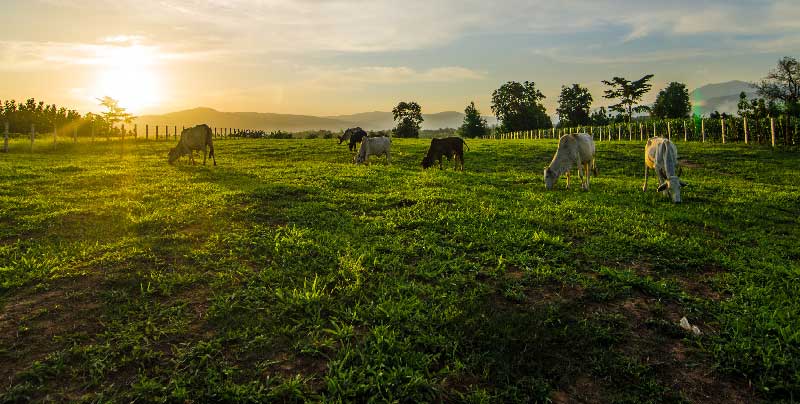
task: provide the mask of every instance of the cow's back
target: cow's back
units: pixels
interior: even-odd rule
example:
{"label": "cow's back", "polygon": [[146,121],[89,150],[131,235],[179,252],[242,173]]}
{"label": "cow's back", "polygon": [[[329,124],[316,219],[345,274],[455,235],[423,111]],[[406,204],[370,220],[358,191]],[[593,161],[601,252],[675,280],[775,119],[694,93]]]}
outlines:
{"label": "cow's back", "polygon": [[207,145],[212,144],[213,140],[212,141],[213,136],[210,127],[204,124],[184,130],[181,134],[180,143],[189,149],[196,150],[201,149]]}

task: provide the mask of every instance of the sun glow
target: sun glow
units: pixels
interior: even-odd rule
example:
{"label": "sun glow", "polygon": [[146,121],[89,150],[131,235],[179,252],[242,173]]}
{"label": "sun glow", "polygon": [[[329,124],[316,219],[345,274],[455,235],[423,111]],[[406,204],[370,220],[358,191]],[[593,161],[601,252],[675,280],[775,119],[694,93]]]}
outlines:
{"label": "sun glow", "polygon": [[97,59],[102,68],[98,71],[92,96],[98,98],[109,96],[119,101],[119,105],[134,114],[140,113],[143,109],[159,105],[161,99],[159,95],[160,83],[155,64],[158,55],[152,47],[146,47],[137,45],[129,46],[109,46],[98,50]]}

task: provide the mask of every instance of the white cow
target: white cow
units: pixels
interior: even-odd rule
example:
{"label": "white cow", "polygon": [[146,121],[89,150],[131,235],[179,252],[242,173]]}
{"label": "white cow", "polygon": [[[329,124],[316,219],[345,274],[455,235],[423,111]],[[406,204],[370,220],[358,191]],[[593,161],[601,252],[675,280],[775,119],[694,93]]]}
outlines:
{"label": "white cow", "polygon": [[376,156],[386,154],[387,164],[391,163],[390,155],[391,139],[388,137],[364,137],[357,155],[354,162],[358,164],[362,163],[369,164],[368,161],[369,156]]}
{"label": "white cow", "polygon": [[[544,169],[544,179],[547,190],[552,190],[557,179],[566,173],[567,178],[567,189],[570,185],[570,172],[573,166],[577,166],[579,170],[579,174],[582,188],[588,191],[589,185],[590,167],[596,177],[597,171],[595,160],[595,146],[591,136],[585,133],[563,135],[559,140],[558,148],[551,164]],[[586,176],[584,182],[584,171]]]}
{"label": "white cow", "polygon": [[676,146],[668,139],[660,137],[649,138],[645,147],[645,177],[643,187],[643,191],[647,190],[648,173],[650,169],[654,169],[657,175],[659,186],[656,191],[671,195],[673,203],[681,203],[681,187],[687,185],[678,178],[678,155]]}

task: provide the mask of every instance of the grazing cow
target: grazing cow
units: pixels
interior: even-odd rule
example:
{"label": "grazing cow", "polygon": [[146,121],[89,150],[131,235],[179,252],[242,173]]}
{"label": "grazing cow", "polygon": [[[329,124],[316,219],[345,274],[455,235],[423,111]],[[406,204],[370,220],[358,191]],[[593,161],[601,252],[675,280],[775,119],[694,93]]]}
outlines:
{"label": "grazing cow", "polygon": [[[172,164],[182,156],[189,155],[192,163],[194,166],[193,150],[202,150],[204,158],[203,163],[205,166],[207,157],[211,157],[216,167],[215,155],[213,143],[213,133],[210,127],[204,124],[190,128],[184,129],[181,134],[180,139],[177,145],[169,151],[169,163]],[[206,156],[207,147],[209,148]]]}
{"label": "grazing cow", "polygon": [[431,167],[438,160],[441,169],[443,169],[442,162],[442,156],[446,157],[448,161],[453,157],[455,158],[455,162],[454,170],[460,163],[460,170],[463,171],[464,167],[463,148],[466,144],[462,138],[458,137],[449,137],[445,138],[435,138],[431,140],[430,146],[426,155],[423,159],[421,164],[424,169]]}
{"label": "grazing cow", "polygon": [[660,137],[649,138],[645,147],[645,177],[643,187],[643,191],[647,190],[648,173],[650,169],[654,169],[657,175],[659,186],[656,191],[670,195],[673,203],[681,203],[681,187],[686,186],[686,183],[682,182],[678,176],[678,155],[676,146],[668,139]]}
{"label": "grazing cow", "polygon": [[391,164],[390,155],[391,139],[388,137],[365,137],[362,142],[358,153],[355,158],[355,163],[357,164],[364,163],[368,165],[368,158],[369,156],[385,154],[386,156],[387,164]]}
{"label": "grazing cow", "polygon": [[591,136],[585,133],[577,133],[565,135],[560,138],[557,151],[550,165],[544,168],[544,179],[547,190],[552,190],[557,179],[562,175],[566,173],[567,181],[567,190],[570,185],[570,173],[573,166],[578,166],[582,189],[589,190],[589,172],[591,168],[595,176],[597,176],[597,170],[595,162],[595,146]]}
{"label": "grazing cow", "polygon": [[337,136],[340,145],[346,140],[349,140],[349,150],[353,153],[356,149],[356,145],[362,141],[366,136],[367,138],[367,133],[361,127],[356,127],[347,129],[341,136]]}

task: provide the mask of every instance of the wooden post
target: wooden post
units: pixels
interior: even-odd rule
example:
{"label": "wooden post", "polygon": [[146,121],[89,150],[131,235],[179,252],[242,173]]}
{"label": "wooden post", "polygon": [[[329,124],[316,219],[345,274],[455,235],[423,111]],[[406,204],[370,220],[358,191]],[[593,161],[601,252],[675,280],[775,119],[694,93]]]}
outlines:
{"label": "wooden post", "polygon": [[653,137],[656,137],[656,125],[654,121],[653,124]]}
{"label": "wooden post", "polygon": [[701,127],[702,141],[704,144],[705,140],[705,135],[704,124],[704,120],[705,119],[701,118]]}
{"label": "wooden post", "polygon": [[671,128],[670,121],[667,121],[668,137],[669,140],[671,140]]}
{"label": "wooden post", "polygon": [[125,137],[125,127],[124,122],[121,126],[121,141],[125,142],[124,141]]}
{"label": "wooden post", "polygon": [[775,131],[774,118],[770,117],[771,137],[771,144],[774,149],[776,142]]}
{"label": "wooden post", "polygon": [[135,140],[138,139],[138,124],[135,124],[133,134],[134,132],[134,138]]}
{"label": "wooden post", "polygon": [[630,123],[628,123],[627,126],[629,137],[629,141],[633,140],[632,139],[632,134],[631,130]]}
{"label": "wooden post", "polygon": [[214,131],[214,138],[217,138],[217,129],[215,126]]}
{"label": "wooden post", "polygon": [[168,140],[169,138],[169,126],[167,125],[165,125],[165,140]]}
{"label": "wooden post", "polygon": [[147,140],[149,140],[149,124],[146,124],[145,129],[146,129],[145,134],[146,137],[144,138]]}
{"label": "wooden post", "polygon": [[745,138],[744,137],[745,144],[748,144],[749,142],[749,137],[747,121],[746,115],[745,117],[743,117],[744,134]]}
{"label": "wooden post", "polygon": [[175,124],[173,128],[174,129],[173,132],[174,136],[174,140],[177,140],[177,127]]}
{"label": "wooden post", "polygon": [[33,147],[35,135],[35,124],[31,124],[30,143],[30,148],[31,152],[33,151]]}
{"label": "wooden post", "polygon": [[683,125],[684,137],[684,142],[686,142],[688,140],[687,131],[686,121],[684,120],[682,121]]}
{"label": "wooden post", "polygon": [[721,127],[722,143],[724,144],[726,143],[725,128],[725,121],[723,117],[721,120]]}
{"label": "wooden post", "polygon": [[157,141],[159,138],[159,127],[157,124],[155,127],[155,140]]}
{"label": "wooden post", "polygon": [[621,141],[621,127],[619,126],[617,126],[618,132],[618,141]]}
{"label": "wooden post", "polygon": [[4,143],[3,152],[6,153],[8,152],[9,134],[9,123],[5,121],[4,128]]}

